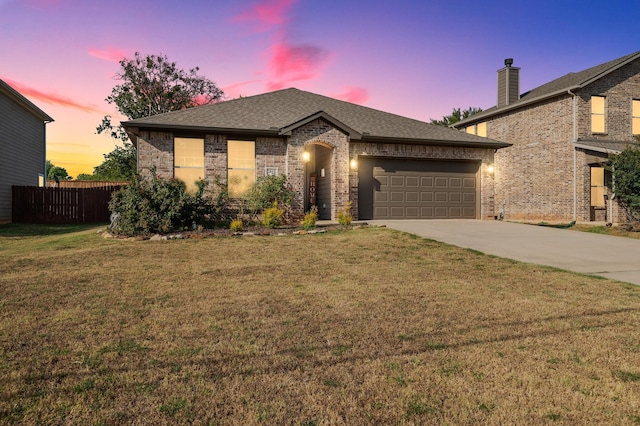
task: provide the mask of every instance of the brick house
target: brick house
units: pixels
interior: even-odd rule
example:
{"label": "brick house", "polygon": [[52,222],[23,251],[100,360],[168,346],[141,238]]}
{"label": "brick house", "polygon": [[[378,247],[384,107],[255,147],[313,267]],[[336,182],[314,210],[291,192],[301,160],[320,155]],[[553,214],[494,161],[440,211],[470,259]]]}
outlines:
{"label": "brick house", "polygon": [[622,222],[626,219],[611,191],[611,176],[603,167],[611,153],[618,153],[630,144],[635,143],[640,132],[640,51],[579,72],[568,74],[522,94],[519,91],[519,68],[513,67],[513,59],[506,59],[504,68],[498,71],[498,97],[496,106],[454,124],[455,128],[474,134],[512,143],[511,147],[497,151],[495,158],[495,205],[498,214],[512,220],[589,221]]}
{"label": "brick house", "polygon": [[138,169],[142,174],[154,165],[159,176],[180,178],[189,185],[199,178],[210,180],[215,176],[226,179],[231,197],[239,197],[258,177],[285,174],[295,193],[294,214],[301,215],[313,205],[318,207],[320,219],[333,219],[351,200],[355,219],[417,218],[491,218],[495,215],[493,202],[494,182],[490,170],[496,150],[510,144],[492,140],[300,90],[292,88],[283,90],[122,122],[138,152]]}
{"label": "brick house", "polygon": [[12,186],[45,186],[46,136],[46,124],[54,120],[5,82],[0,79],[0,222],[10,221],[12,217]]}

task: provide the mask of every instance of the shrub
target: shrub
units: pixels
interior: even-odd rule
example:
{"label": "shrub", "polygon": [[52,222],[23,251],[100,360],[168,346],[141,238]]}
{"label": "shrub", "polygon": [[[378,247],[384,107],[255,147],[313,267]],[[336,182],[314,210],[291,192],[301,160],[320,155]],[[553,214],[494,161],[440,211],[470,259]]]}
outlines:
{"label": "shrub", "polygon": [[108,207],[118,218],[112,227],[111,231],[117,234],[130,236],[139,235],[147,235],[153,233],[165,233],[188,228],[222,212],[226,209],[227,201],[226,190],[222,184],[213,189],[204,181],[197,182],[198,189],[195,195],[188,195],[184,182],[173,178],[165,179],[157,177],[155,167],[150,169],[151,177],[143,180],[140,176],[135,176],[130,185],[114,193]]}
{"label": "shrub", "polygon": [[302,226],[304,230],[309,230],[315,228],[317,220],[318,220],[318,210],[317,206],[314,205],[305,215],[302,222]]}
{"label": "shrub", "polygon": [[200,224],[207,220],[216,221],[223,221],[228,219],[227,214],[229,203],[228,190],[227,185],[220,180],[216,175],[212,180],[212,184],[202,179],[195,182],[197,187],[196,193],[192,196],[187,197],[186,213],[190,221]]}
{"label": "shrub", "polygon": [[183,224],[183,208],[187,200],[186,188],[184,183],[175,179],[161,179],[155,176],[155,169],[152,170],[153,176],[150,180],[143,180],[137,175],[130,185],[121,189],[113,194],[109,207],[112,212],[117,213],[119,217],[112,230],[115,233],[129,236],[159,232],[168,232]]}
{"label": "shrub", "polygon": [[635,222],[640,221],[640,146],[628,147],[619,154],[611,156],[606,167],[612,172],[613,180],[613,190],[618,201],[625,211],[629,222]]}
{"label": "shrub", "polygon": [[294,191],[289,187],[285,174],[278,176],[271,175],[258,178],[255,184],[251,188],[248,193],[246,201],[246,205],[249,212],[253,217],[259,213],[269,209],[276,203],[285,210],[288,210],[292,203],[294,198]]}
{"label": "shrub", "polygon": [[230,227],[231,231],[235,232],[239,232],[242,231],[243,227],[243,221],[240,219],[236,219],[231,222]]}
{"label": "shrub", "polygon": [[275,228],[282,225],[283,221],[284,209],[278,207],[278,203],[274,202],[273,206],[264,210],[262,214],[262,223],[265,227],[270,228]]}
{"label": "shrub", "polygon": [[345,207],[345,208],[339,211],[337,215],[338,220],[339,224],[345,226],[350,225],[353,219],[351,212],[352,207],[352,203],[350,200]]}

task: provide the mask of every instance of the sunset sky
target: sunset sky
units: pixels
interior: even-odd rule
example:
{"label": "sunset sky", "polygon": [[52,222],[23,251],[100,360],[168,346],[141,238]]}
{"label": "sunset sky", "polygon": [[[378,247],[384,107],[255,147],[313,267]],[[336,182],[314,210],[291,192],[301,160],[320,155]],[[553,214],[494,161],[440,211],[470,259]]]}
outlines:
{"label": "sunset sky", "polygon": [[612,0],[604,3],[572,0],[484,0],[480,1],[352,0],[181,0],[119,0],[101,1],[79,0],[0,0],[0,77],[56,120],[47,125],[47,157],[55,164],[66,168],[71,176],[91,172],[116,145],[110,137],[94,134],[105,113],[121,119],[104,99],[112,92],[121,57],[132,57],[136,50],[144,54],[165,54],[181,68],[200,67],[200,74],[216,82],[230,99],[288,87],[294,87],[425,121],[451,113],[452,108],[469,106],[487,108],[496,104],[496,73],[507,57],[514,57],[514,66],[521,67],[521,92],[573,71],[578,71],[640,50],[640,0]]}

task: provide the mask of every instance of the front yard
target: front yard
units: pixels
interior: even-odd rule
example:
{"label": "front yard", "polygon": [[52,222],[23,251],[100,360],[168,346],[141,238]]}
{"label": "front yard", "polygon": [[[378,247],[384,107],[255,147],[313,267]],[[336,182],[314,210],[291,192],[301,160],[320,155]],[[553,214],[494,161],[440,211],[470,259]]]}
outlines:
{"label": "front yard", "polygon": [[47,236],[3,224],[0,230],[0,424],[38,424],[283,424],[306,425],[337,424],[627,424],[640,423],[640,287],[492,257],[382,228],[370,228],[313,235],[222,237],[152,242],[101,239],[95,229],[52,228]]}

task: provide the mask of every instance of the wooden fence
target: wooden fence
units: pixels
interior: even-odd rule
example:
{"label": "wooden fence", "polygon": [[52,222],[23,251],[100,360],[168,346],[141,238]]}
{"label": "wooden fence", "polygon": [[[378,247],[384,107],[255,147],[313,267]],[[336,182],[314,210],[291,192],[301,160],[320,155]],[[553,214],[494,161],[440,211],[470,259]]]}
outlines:
{"label": "wooden fence", "polygon": [[47,180],[47,187],[52,188],[90,188],[120,186],[126,185],[130,183],[130,181],[94,181],[72,180],[61,180],[57,183],[52,179]]}
{"label": "wooden fence", "polygon": [[110,222],[110,213],[108,206],[112,193],[122,187],[122,185],[112,185],[99,188],[47,188],[27,186],[12,186],[12,222],[17,223],[62,224],[101,223]]}

